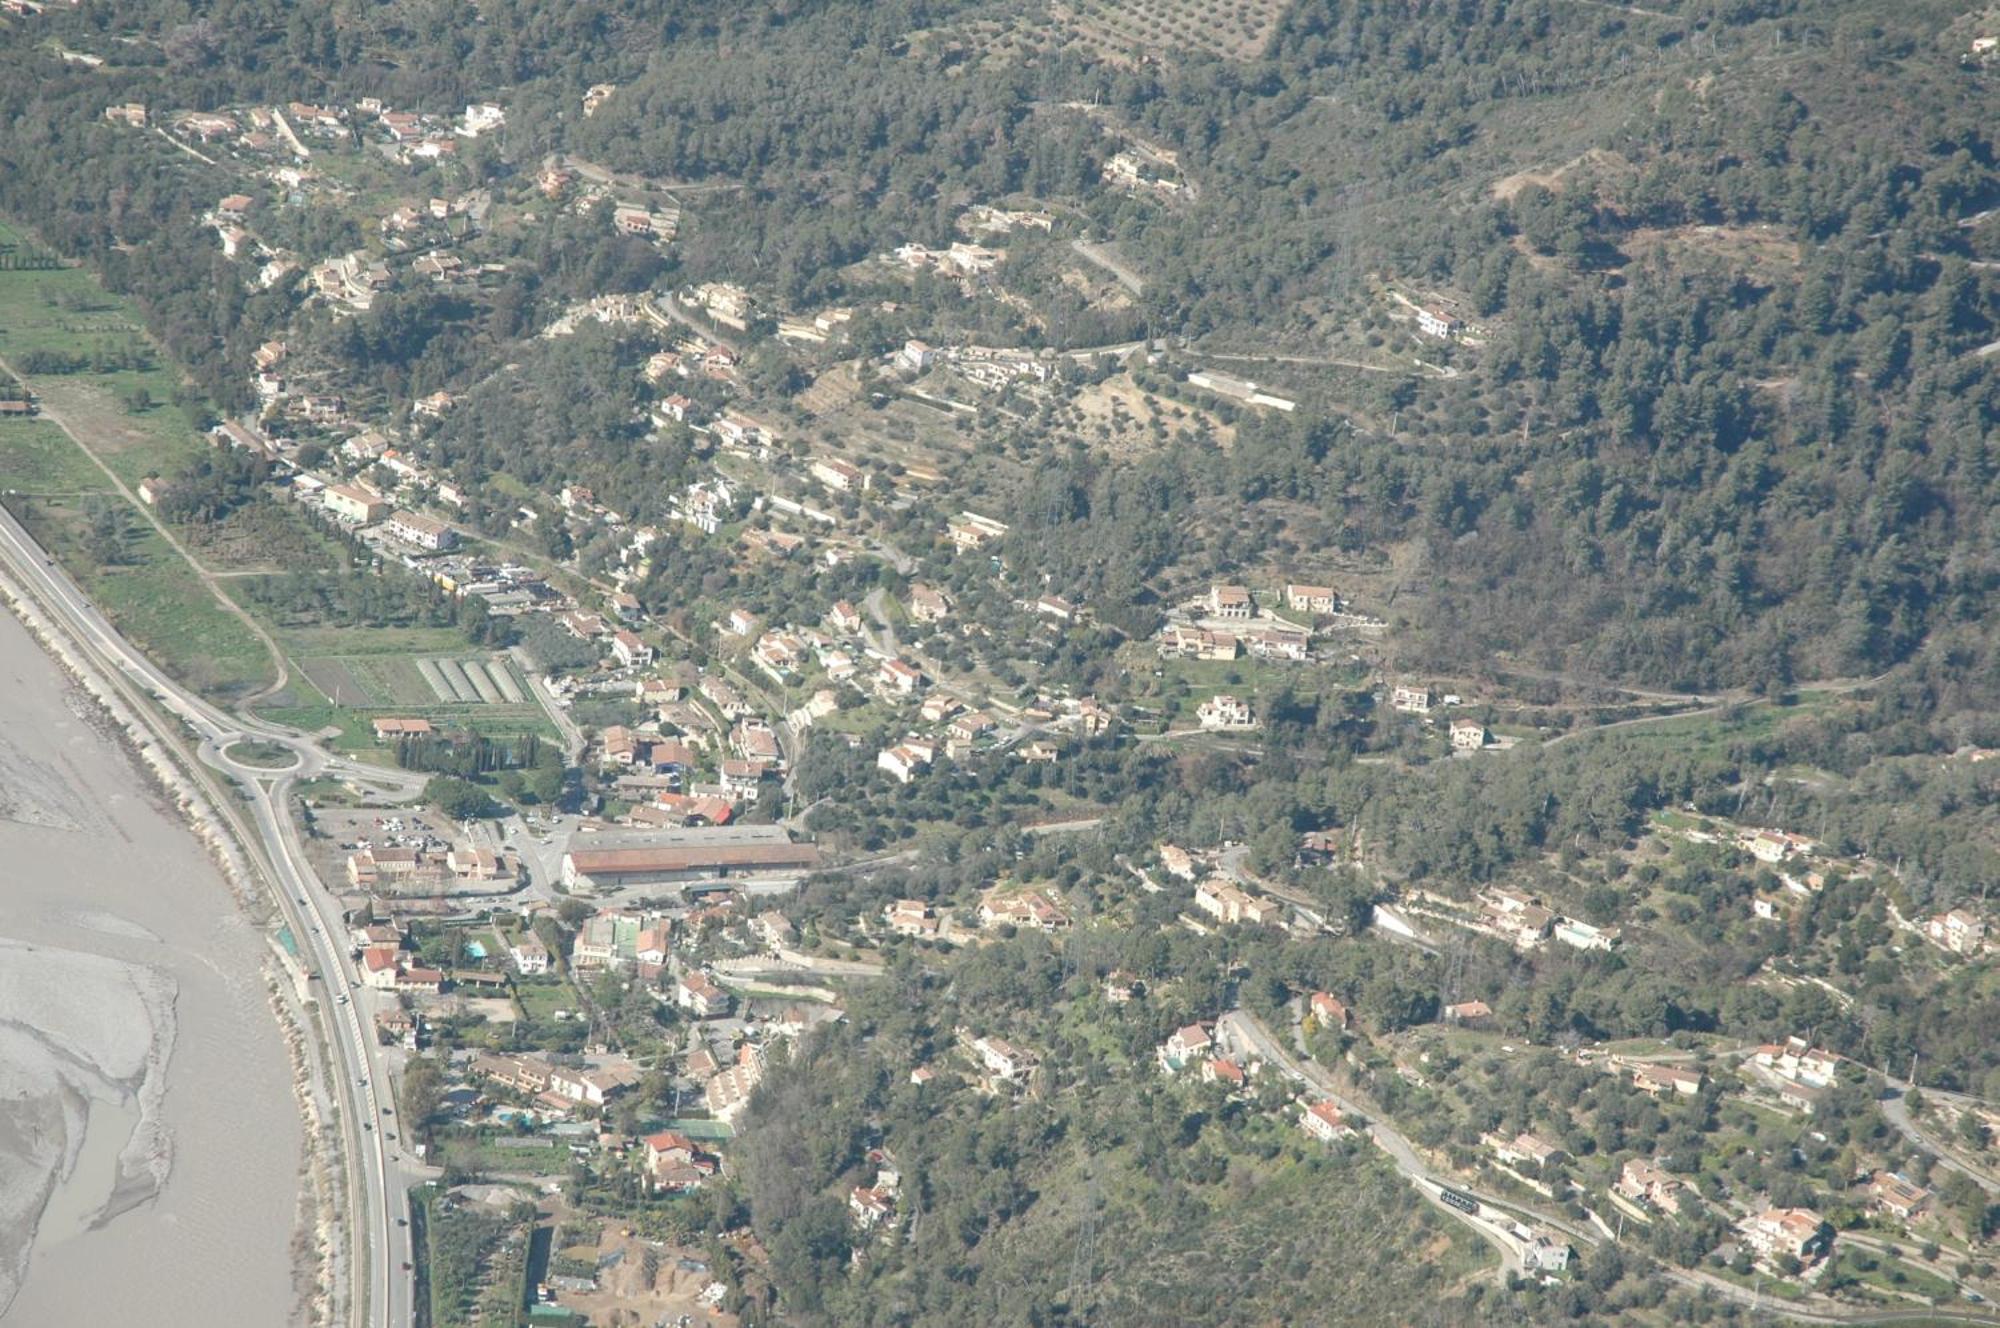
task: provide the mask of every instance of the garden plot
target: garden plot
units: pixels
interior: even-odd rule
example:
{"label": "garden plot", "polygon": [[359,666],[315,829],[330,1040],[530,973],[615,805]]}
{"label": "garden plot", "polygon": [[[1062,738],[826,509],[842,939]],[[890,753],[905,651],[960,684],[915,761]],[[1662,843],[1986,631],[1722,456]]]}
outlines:
{"label": "garden plot", "polygon": [[335,704],[350,709],[395,708],[416,711],[465,706],[520,706],[532,702],[512,667],[503,661],[441,657],[414,658],[398,655],[312,657],[300,662],[301,671]]}

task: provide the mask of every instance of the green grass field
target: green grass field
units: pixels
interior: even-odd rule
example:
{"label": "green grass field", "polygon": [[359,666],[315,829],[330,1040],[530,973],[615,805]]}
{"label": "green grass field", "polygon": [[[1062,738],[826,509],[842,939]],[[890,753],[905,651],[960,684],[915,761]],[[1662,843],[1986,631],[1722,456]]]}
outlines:
{"label": "green grass field", "polygon": [[0,423],[0,487],[36,495],[108,494],[115,491],[109,478],[83,453],[55,423],[42,419]]}

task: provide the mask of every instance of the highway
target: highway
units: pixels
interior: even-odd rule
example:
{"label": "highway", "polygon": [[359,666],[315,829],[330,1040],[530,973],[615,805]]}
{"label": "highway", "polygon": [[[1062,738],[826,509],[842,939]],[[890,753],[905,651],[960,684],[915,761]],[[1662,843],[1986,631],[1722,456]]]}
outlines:
{"label": "highway", "polygon": [[[384,1134],[400,1124],[387,1114],[389,1087],[380,1047],[351,998],[357,984],[338,901],[308,865],[288,806],[296,780],[330,774],[376,785],[389,794],[408,796],[421,787],[422,777],[331,757],[308,738],[283,727],[229,715],[183,689],[121,636],[9,512],[0,507],[0,560],[104,682],[116,690],[164,748],[174,751],[236,837],[246,859],[262,868],[275,905],[328,994],[315,1002],[338,1082],[327,1087],[339,1105],[347,1186],[348,1323],[369,1328],[399,1328],[413,1321],[413,1280],[403,1267],[413,1261],[406,1218],[406,1187],[425,1173],[405,1160]],[[294,766],[281,772],[237,762],[226,749],[245,739],[282,745],[294,752]],[[243,791],[241,799],[214,774],[228,775]],[[176,730],[168,715],[191,730],[195,740]]]}

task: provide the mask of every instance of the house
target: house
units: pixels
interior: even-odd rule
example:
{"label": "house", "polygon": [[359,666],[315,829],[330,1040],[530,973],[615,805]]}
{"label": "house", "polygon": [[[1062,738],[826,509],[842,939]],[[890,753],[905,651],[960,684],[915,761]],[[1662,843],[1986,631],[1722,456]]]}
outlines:
{"label": "house", "polygon": [[1567,1268],[1572,1256],[1572,1249],[1568,1244],[1555,1241],[1545,1234],[1535,1234],[1522,1251],[1523,1270],[1551,1273],[1562,1272]]}
{"label": "house", "polygon": [[713,1160],[701,1153],[689,1137],[677,1131],[665,1131],[644,1137],[646,1178],[655,1192],[684,1192],[698,1188],[716,1170]]}
{"label": "house", "polygon": [[444,522],[428,516],[405,510],[397,510],[391,516],[386,526],[388,533],[395,538],[427,550],[442,551],[456,547],[457,533]]}
{"label": "house", "polygon": [[768,910],[752,918],[748,925],[751,932],[759,941],[775,950],[796,943],[798,936],[797,928],[785,914],[776,910]]}
{"label": "house", "polygon": [[884,921],[890,931],[898,935],[926,939],[936,938],[940,927],[940,921],[929,905],[920,900],[901,899],[886,907],[884,911]]}
{"label": "house", "polygon": [[1196,716],[1201,729],[1215,731],[1252,729],[1257,725],[1250,703],[1230,694],[1218,693],[1197,707]]}
{"label": "house", "polygon": [[1613,1188],[1616,1193],[1629,1200],[1640,1203],[1666,1215],[1679,1215],[1686,1189],[1679,1179],[1643,1158],[1632,1158],[1625,1163]]}
{"label": "house", "polygon": [[862,624],[861,616],[854,606],[845,600],[836,602],[826,615],[828,624],[835,632],[850,633],[858,631]]}
{"label": "house", "polygon": [[550,968],[551,956],[545,944],[533,932],[525,932],[520,939],[509,948],[509,958],[518,972],[525,976],[539,975],[547,972]]}
{"label": "house", "polygon": [[894,358],[897,367],[913,374],[920,374],[931,368],[938,355],[937,349],[922,340],[910,339],[896,353]]}
{"label": "house", "polygon": [[1255,607],[1252,595],[1243,585],[1212,585],[1207,598],[1207,607],[1211,616],[1224,619],[1247,620],[1253,616]]}
{"label": "house", "polygon": [[1190,881],[1195,879],[1196,869],[1193,857],[1188,851],[1172,844],[1161,844],[1159,851],[1159,857],[1163,868],[1171,875]]}
{"label": "house", "polygon": [[890,1220],[894,1214],[894,1192],[887,1192],[875,1187],[857,1185],[850,1191],[849,1202],[850,1212],[859,1227],[863,1230],[868,1230]]}
{"label": "house", "polygon": [[637,1066],[621,1057],[592,1068],[576,1069],[561,1067],[551,1069],[548,1076],[548,1090],[572,1101],[594,1106],[602,1106],[616,1097],[637,1087],[642,1078]]}
{"label": "house", "polygon": [[1831,1244],[1831,1233],[1822,1216],[1814,1210],[1803,1208],[1768,1208],[1743,1219],[1736,1228],[1746,1244],[1762,1258],[1768,1260],[1788,1256],[1802,1263],[1811,1263],[1828,1252]]}
{"label": "house", "polygon": [[408,882],[426,868],[421,851],[413,847],[384,846],[364,848],[350,855],[347,860],[347,874],[351,885],[357,888],[372,888],[378,885]]}
{"label": "house", "polygon": [[1706,1081],[1706,1074],[1701,1069],[1641,1063],[1632,1067],[1632,1084],[1641,1091],[1656,1097],[1669,1092],[1681,1096],[1696,1096]]}
{"label": "house", "polygon": [[1077,607],[1070,601],[1061,596],[1052,594],[1039,597],[1034,603],[1033,608],[1036,613],[1066,623],[1075,621],[1078,613]]}
{"label": "house", "polygon": [[415,966],[406,966],[396,974],[392,989],[401,992],[434,995],[441,993],[447,980],[441,970]]}
{"label": "house", "polygon": [[981,1064],[995,1080],[1010,1083],[1018,1082],[1035,1066],[1035,1056],[994,1036],[973,1039],[971,1048]]}
{"label": "house", "polygon": [[1435,695],[1430,688],[1405,685],[1397,685],[1391,691],[1391,707],[1398,712],[1425,715],[1429,714],[1435,703]]}
{"label": "house", "polygon": [[1340,1001],[1327,992],[1322,991],[1313,993],[1309,1000],[1309,1010],[1321,1027],[1337,1030],[1346,1030],[1352,1027],[1352,1012]]}
{"label": "house", "polygon": [[505,859],[493,850],[481,847],[467,846],[451,848],[446,855],[446,867],[461,880],[474,881],[493,881],[501,878],[506,867]]}
{"label": "house", "polygon": [[995,891],[980,903],[977,915],[982,928],[989,929],[1005,926],[1055,932],[1070,926],[1070,916],[1043,890],[1030,890],[1007,895]]}
{"label": "house", "polygon": [[1463,751],[1476,751],[1486,746],[1489,740],[1488,730],[1482,722],[1471,719],[1460,718],[1450,721],[1450,742],[1453,749]]}
{"label": "house", "polygon": [[1310,639],[1309,633],[1287,626],[1268,626],[1247,630],[1240,638],[1253,656],[1258,658],[1303,661],[1310,657]]}
{"label": "house", "polygon": [[1829,1051],[1813,1047],[1802,1038],[1793,1035],[1783,1044],[1764,1044],[1756,1049],[1753,1056],[1755,1063],[1784,1078],[1799,1080],[1818,1086],[1830,1085],[1838,1076],[1839,1057]]}
{"label": "house", "polygon": [[1739,838],[1740,845],[1759,861],[1772,864],[1780,863],[1792,857],[1809,855],[1816,845],[1809,838],[1785,832],[1764,829],[1748,833]]}
{"label": "house", "polygon": [[825,487],[835,492],[850,492],[872,488],[869,476],[859,468],[844,460],[837,458],[817,458],[809,464],[809,474]]}
{"label": "house", "polygon": [[727,1014],[733,1005],[733,998],[704,972],[697,970],[684,975],[676,985],[675,996],[676,1005],[693,1013],[699,1018],[716,1018]]}
{"label": "house", "polygon": [[1781,1082],[1778,1092],[1780,1100],[1784,1105],[1805,1115],[1815,1115],[1819,1104],[1824,1099],[1827,1090],[1824,1086],[1800,1080],[1787,1079]]}
{"label": "house", "polygon": [[1493,1014],[1491,1007],[1482,1001],[1474,1000],[1445,1006],[1443,1013],[1445,1022],[1468,1027],[1482,1027],[1491,1021]]}
{"label": "house", "polygon": [[1441,339],[1449,339],[1460,333],[1464,327],[1462,321],[1447,311],[1434,307],[1418,308],[1417,319],[1420,331],[1429,336]]}
{"label": "house", "polygon": [[1505,1138],[1490,1133],[1482,1137],[1482,1141],[1501,1163],[1511,1166],[1531,1164],[1537,1167],[1546,1167],[1565,1161],[1569,1155],[1561,1147],[1530,1132],[1524,1131],[1511,1138]]}
{"label": "house", "polygon": [[1929,1206],[1933,1196],[1931,1191],[1910,1181],[1900,1174],[1881,1171],[1876,1171],[1866,1187],[1872,1207],[1879,1211],[1885,1211],[1906,1222],[1922,1214]]}
{"label": "house", "polygon": [[1198,886],[1195,895],[1195,905],[1218,922],[1231,924],[1242,923],[1261,925],[1277,922],[1282,918],[1283,908],[1275,901],[1249,893],[1226,879],[1214,876]]}
{"label": "house", "polygon": [[1162,658],[1180,657],[1211,661],[1234,661],[1242,651],[1242,639],[1235,633],[1173,623],[1166,626],[1162,631],[1157,651]]}
{"label": "house", "polygon": [[1931,942],[1952,953],[1962,955],[1979,954],[1985,947],[1986,925],[1983,919],[1960,907],[1929,918],[1923,923],[1923,934]]}
{"label": "house", "polygon": [[947,523],[947,536],[957,551],[977,550],[1005,536],[1010,528],[1005,523],[968,511],[964,511]]}
{"label": "house", "polygon": [[1310,1136],[1323,1143],[1331,1143],[1345,1137],[1353,1136],[1356,1132],[1346,1121],[1343,1115],[1331,1101],[1321,1100],[1310,1104],[1306,1107],[1300,1122],[1301,1128]]}
{"label": "house", "polygon": [[1291,611],[1319,615],[1331,615],[1338,611],[1339,599],[1333,587],[1302,584],[1287,584],[1285,588],[1285,603]]}
{"label": "house", "polygon": [[636,667],[650,665],[655,657],[653,648],[628,629],[619,629],[613,633],[611,649],[614,656],[624,667]]}
{"label": "house", "polygon": [[142,503],[149,506],[155,506],[172,488],[171,483],[159,477],[152,476],[141,480],[137,488],[137,493]]}
{"label": "house", "polygon": [[1244,1069],[1233,1060],[1212,1057],[1203,1062],[1200,1073],[1203,1083],[1220,1084],[1231,1091],[1240,1091],[1248,1086],[1248,1076]]}
{"label": "house", "polygon": [[928,768],[931,763],[931,749],[915,744],[905,743],[878,752],[877,768],[888,773],[900,783],[908,784],[918,772]]}
{"label": "house", "polygon": [[388,945],[369,946],[363,951],[360,961],[360,980],[365,987],[376,990],[391,990],[395,988],[401,957],[400,947]]}
{"label": "house", "polygon": [[947,733],[951,738],[968,743],[992,731],[997,727],[995,721],[982,711],[968,711],[953,718],[947,726]]}
{"label": "house", "polygon": [[391,506],[387,500],[367,487],[356,484],[332,484],[326,488],[322,500],[327,510],[342,520],[365,526],[380,520],[389,514]]}
{"label": "house", "polygon": [[915,584],[910,588],[908,605],[911,618],[919,622],[934,623],[946,619],[952,613],[952,603],[944,593],[924,584]]}
{"label": "house", "polygon": [[878,673],[878,684],[885,690],[897,695],[910,696],[920,691],[924,683],[924,673],[899,659],[893,657],[882,661]]}
{"label": "house", "polygon": [[1206,1027],[1200,1024],[1192,1024],[1175,1031],[1157,1050],[1158,1061],[1163,1073],[1175,1073],[1191,1062],[1208,1057],[1213,1041]]}

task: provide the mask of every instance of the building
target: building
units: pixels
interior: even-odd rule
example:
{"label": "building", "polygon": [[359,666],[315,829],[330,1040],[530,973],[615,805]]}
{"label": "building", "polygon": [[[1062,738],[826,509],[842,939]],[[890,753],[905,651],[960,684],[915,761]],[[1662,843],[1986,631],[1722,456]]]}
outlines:
{"label": "building", "polygon": [[637,1067],[628,1060],[621,1057],[595,1067],[576,1069],[562,1067],[552,1068],[548,1074],[548,1091],[575,1102],[593,1106],[602,1106],[616,1097],[637,1087],[643,1078]]}
{"label": "building", "polygon": [[453,848],[446,853],[446,867],[456,876],[467,881],[493,881],[501,879],[506,870],[506,862],[502,855],[493,850],[481,847],[467,846]]}
{"label": "building", "polygon": [[1207,607],[1210,615],[1217,618],[1237,620],[1247,620],[1253,616],[1255,609],[1254,598],[1245,586],[1217,584],[1212,586],[1207,597]]}
{"label": "building", "polygon": [[913,374],[920,374],[931,368],[938,355],[937,349],[922,340],[910,339],[895,353],[896,366]]}
{"label": "building", "polygon": [[878,673],[878,683],[885,690],[897,695],[910,696],[921,690],[924,682],[924,676],[921,671],[898,658],[890,658],[882,661]]}
{"label": "building", "polygon": [[1483,1027],[1491,1021],[1493,1013],[1491,1007],[1482,1001],[1474,1000],[1445,1006],[1443,1013],[1445,1022],[1472,1028]]}
{"label": "building", "polygon": [[1195,892],[1195,904],[1200,910],[1221,923],[1263,925],[1281,921],[1283,909],[1276,901],[1249,893],[1226,879],[1215,877],[1203,882]]}
{"label": "building", "polygon": [[1391,707],[1398,712],[1425,715],[1429,714],[1435,703],[1435,696],[1429,687],[1416,687],[1408,685],[1397,685],[1391,691]]}
{"label": "building", "polygon": [[1982,952],[1985,947],[1986,925],[1983,919],[1964,909],[1954,909],[1927,919],[1923,925],[1923,933],[1928,940],[1949,952],[1961,955],[1973,955]]}
{"label": "building", "polygon": [[1291,611],[1319,615],[1331,615],[1338,611],[1339,603],[1338,597],[1333,587],[1302,584],[1287,584],[1285,588],[1285,603]]}
{"label": "building", "polygon": [[394,990],[402,955],[398,947],[386,945],[368,946],[362,953],[359,966],[361,983],[366,987],[375,990]]}
{"label": "building", "polygon": [[962,511],[958,516],[947,523],[947,535],[954,548],[960,551],[977,550],[1005,536],[1010,528],[1005,523],[968,511]]}
{"label": "building", "polygon": [[1233,695],[1218,693],[1197,707],[1197,719],[1201,729],[1214,731],[1251,729],[1257,726],[1250,703]]}
{"label": "building", "polygon": [[1626,1162],[1613,1188],[1618,1195],[1668,1215],[1679,1215],[1685,1195],[1685,1187],[1681,1181],[1646,1159],[1634,1158]]}
{"label": "building", "polygon": [[1453,750],[1475,751],[1484,748],[1489,740],[1488,730],[1482,722],[1471,719],[1460,718],[1450,721],[1450,742]]}
{"label": "building", "polygon": [[551,963],[551,956],[545,944],[533,932],[524,932],[520,940],[510,946],[509,957],[517,971],[525,977],[547,973]]}
{"label": "building", "polygon": [[950,616],[952,609],[951,601],[945,594],[927,585],[919,583],[910,588],[908,602],[910,616],[918,622],[929,623],[939,622]]}
{"label": "building", "polygon": [[1175,1073],[1188,1064],[1209,1055],[1213,1042],[1207,1028],[1200,1024],[1192,1024],[1175,1031],[1157,1050],[1158,1060],[1163,1073]]}
{"label": "building", "polygon": [[1352,1015],[1350,1010],[1340,1001],[1327,992],[1314,992],[1309,1001],[1309,1010],[1321,1027],[1337,1030],[1346,1030],[1352,1027]]}
{"label": "building", "polygon": [[390,513],[391,506],[387,500],[367,487],[356,484],[332,484],[325,489],[322,500],[327,510],[342,520],[365,526],[381,520]]}
{"label": "building", "polygon": [[1246,1089],[1249,1081],[1247,1073],[1238,1063],[1230,1059],[1212,1057],[1202,1063],[1200,1074],[1204,1083],[1221,1084],[1232,1092]]}
{"label": "building", "polygon": [[1489,1133],[1481,1140],[1501,1163],[1511,1166],[1527,1164],[1540,1168],[1554,1165],[1566,1160],[1569,1155],[1561,1147],[1531,1132],[1524,1131],[1509,1139]]}
{"label": "building", "polygon": [[627,667],[638,667],[652,664],[655,656],[653,648],[628,629],[619,629],[612,634],[612,652],[621,664]]}
{"label": "building", "polygon": [[675,1005],[693,1013],[698,1018],[717,1018],[727,1014],[733,1006],[733,999],[729,993],[718,985],[704,972],[696,970],[681,977],[675,988]]}
{"label": "building", "polygon": [[572,849],[562,857],[562,878],[565,889],[587,891],[624,885],[673,883],[710,878],[802,873],[817,867],[821,857],[815,844],[723,841],[638,848]]}
{"label": "building", "polygon": [[1706,1074],[1698,1068],[1648,1064],[1639,1064],[1632,1067],[1632,1084],[1641,1091],[1656,1097],[1666,1093],[1691,1097],[1697,1095],[1706,1081]]}
{"label": "building", "polygon": [[747,1044],[739,1051],[736,1064],[719,1072],[707,1082],[704,1098],[711,1115],[732,1124],[747,1106],[752,1093],[761,1081],[764,1069],[763,1053],[759,1047]]}
{"label": "building", "polygon": [[1331,1143],[1343,1138],[1353,1136],[1356,1132],[1346,1121],[1343,1115],[1331,1101],[1321,1100],[1307,1106],[1301,1119],[1301,1128],[1310,1136],[1323,1143]]}
{"label": "building", "polygon": [[915,743],[903,743],[884,750],[878,753],[877,768],[886,772],[901,783],[907,784],[919,773],[930,766],[932,749],[927,746]]}
{"label": "building", "polygon": [[1463,328],[1462,321],[1448,312],[1434,307],[1424,307],[1417,310],[1417,320],[1420,331],[1429,336],[1441,339],[1449,339],[1459,334]]}
{"label": "building", "polygon": [[835,492],[849,492],[865,490],[871,487],[867,474],[847,461],[837,458],[816,458],[809,465],[809,474],[823,486]]}
{"label": "building", "polygon": [[1743,1240],[1760,1258],[1769,1260],[1788,1256],[1808,1265],[1827,1253],[1831,1244],[1831,1233],[1822,1216],[1814,1210],[1803,1208],[1767,1208],[1742,1220],[1736,1227]]}
{"label": "building", "polygon": [[1933,1197],[1931,1191],[1896,1173],[1877,1171],[1866,1186],[1871,1205],[1875,1210],[1887,1212],[1905,1222],[1912,1220],[1927,1210]]}
{"label": "building", "polygon": [[972,1040],[971,1049],[981,1065],[995,1082],[1018,1083],[1032,1070],[1036,1062],[1033,1055],[1001,1039],[993,1037],[982,1037]]}
{"label": "building", "polygon": [[449,550],[457,545],[457,533],[444,522],[431,517],[405,510],[397,510],[390,517],[386,527],[389,534],[398,539],[424,549],[435,551]]}
{"label": "building", "polygon": [[1053,932],[1067,928],[1071,921],[1067,913],[1044,890],[1029,890],[1009,894],[993,893],[980,903],[977,915],[981,928],[988,929],[1006,926]]}
{"label": "building", "polygon": [[934,939],[939,932],[940,921],[929,905],[920,900],[901,899],[884,908],[884,922],[893,934],[923,939]]}

